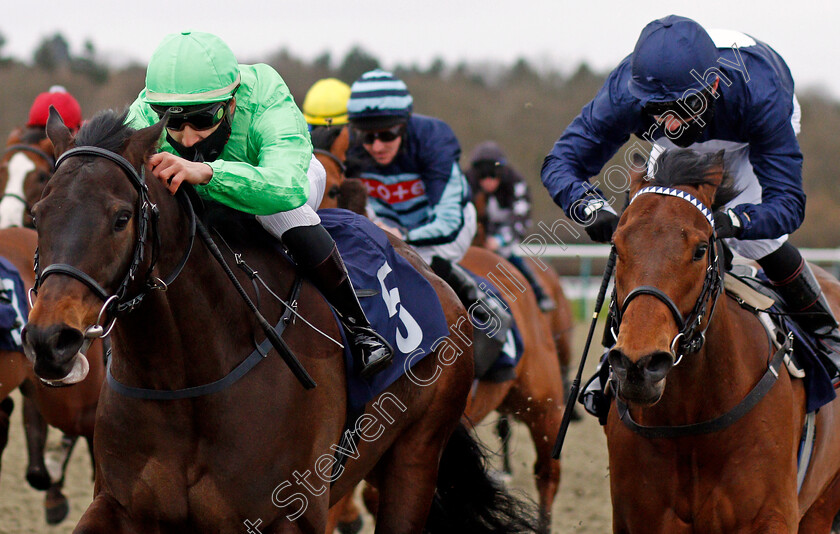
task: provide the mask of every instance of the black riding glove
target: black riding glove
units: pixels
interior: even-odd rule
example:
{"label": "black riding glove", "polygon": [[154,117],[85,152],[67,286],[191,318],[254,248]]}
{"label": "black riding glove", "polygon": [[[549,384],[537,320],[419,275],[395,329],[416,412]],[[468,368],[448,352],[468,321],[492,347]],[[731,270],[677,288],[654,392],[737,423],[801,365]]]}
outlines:
{"label": "black riding glove", "polygon": [[720,211],[714,212],[714,227],[717,238],[737,238],[742,232],[742,225],[741,220],[737,214],[731,210]]}
{"label": "black riding glove", "polygon": [[611,242],[612,236],[618,224],[619,217],[609,204],[604,199],[598,198],[591,198],[587,201],[581,202],[575,206],[572,219],[584,226],[587,233],[592,240],[596,242],[607,243]]}

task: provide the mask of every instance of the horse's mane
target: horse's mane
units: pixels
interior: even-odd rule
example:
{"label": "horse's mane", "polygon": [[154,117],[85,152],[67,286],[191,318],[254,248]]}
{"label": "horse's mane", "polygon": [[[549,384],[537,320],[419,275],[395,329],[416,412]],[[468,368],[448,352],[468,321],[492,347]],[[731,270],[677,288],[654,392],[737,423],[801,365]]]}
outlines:
{"label": "horse's mane", "polygon": [[[656,161],[655,173],[651,180],[653,185],[668,187],[683,185],[697,186],[704,185],[713,185],[709,176],[714,168],[716,153],[702,154],[688,148],[679,148],[665,150]],[[737,196],[742,191],[735,187],[734,180],[731,174],[724,172],[722,181],[716,192],[713,202],[712,209],[716,209],[725,204]]]}
{"label": "horse's mane", "polygon": [[342,133],[342,126],[333,127],[321,126],[315,126],[310,133],[313,148],[325,150],[330,150],[337,137]]}
{"label": "horse's mane", "polygon": [[34,126],[36,127],[28,127],[21,132],[20,137],[20,144],[36,145],[46,138],[46,129],[43,127]]}
{"label": "horse's mane", "polygon": [[82,126],[75,138],[75,146],[93,146],[120,153],[126,142],[136,130],[125,123],[128,113],[128,109],[121,111],[110,109],[99,112]]}

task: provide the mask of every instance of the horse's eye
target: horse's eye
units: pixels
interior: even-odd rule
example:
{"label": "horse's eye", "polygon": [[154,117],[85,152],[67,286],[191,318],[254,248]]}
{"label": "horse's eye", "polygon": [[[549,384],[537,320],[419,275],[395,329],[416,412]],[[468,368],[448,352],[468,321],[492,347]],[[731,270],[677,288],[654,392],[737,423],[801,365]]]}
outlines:
{"label": "horse's eye", "polygon": [[45,184],[51,178],[51,174],[44,172],[40,172],[42,173],[39,173],[38,179],[41,184]]}
{"label": "horse's eye", "polygon": [[697,246],[694,253],[692,260],[696,262],[702,260],[706,255],[708,248],[708,243],[704,243]]}
{"label": "horse's eye", "polygon": [[130,211],[124,210],[118,213],[115,219],[114,224],[114,231],[119,232],[126,228],[131,218],[132,214]]}

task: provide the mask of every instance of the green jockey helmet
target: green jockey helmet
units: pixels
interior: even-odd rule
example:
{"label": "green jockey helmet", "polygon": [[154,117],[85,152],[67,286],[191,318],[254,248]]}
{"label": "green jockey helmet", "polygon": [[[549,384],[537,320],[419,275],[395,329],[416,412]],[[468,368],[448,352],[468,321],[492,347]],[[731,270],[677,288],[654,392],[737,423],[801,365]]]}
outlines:
{"label": "green jockey helmet", "polygon": [[201,32],[183,32],[166,36],[151,57],[146,74],[146,87],[142,96],[146,104],[168,106],[205,104],[230,100],[241,82],[238,64],[232,51],[220,38],[212,34]]}

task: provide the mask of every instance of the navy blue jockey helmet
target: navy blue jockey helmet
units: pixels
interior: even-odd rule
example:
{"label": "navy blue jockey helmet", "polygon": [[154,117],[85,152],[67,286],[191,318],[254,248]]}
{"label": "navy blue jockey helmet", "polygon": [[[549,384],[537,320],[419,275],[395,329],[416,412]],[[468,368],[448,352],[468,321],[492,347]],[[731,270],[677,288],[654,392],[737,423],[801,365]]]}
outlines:
{"label": "navy blue jockey helmet", "polygon": [[681,99],[686,91],[691,89],[702,91],[708,87],[704,80],[704,74],[708,68],[716,66],[719,55],[717,48],[708,34],[698,23],[685,17],[671,15],[649,23],[642,31],[634,49],[631,59],[632,76],[628,83],[629,92],[641,101],[642,107],[652,102],[673,102]]}
{"label": "navy blue jockey helmet", "polygon": [[413,106],[413,100],[405,83],[391,73],[380,69],[376,69],[365,73],[352,84],[350,97],[347,103],[347,108],[350,122],[356,128],[362,130],[375,130],[388,128],[407,122],[412,112]]}

